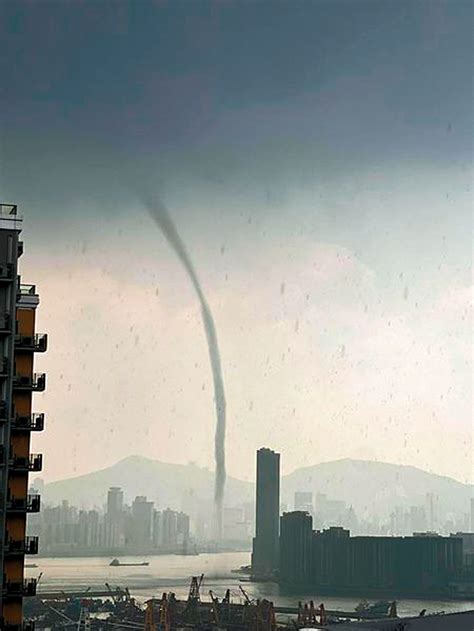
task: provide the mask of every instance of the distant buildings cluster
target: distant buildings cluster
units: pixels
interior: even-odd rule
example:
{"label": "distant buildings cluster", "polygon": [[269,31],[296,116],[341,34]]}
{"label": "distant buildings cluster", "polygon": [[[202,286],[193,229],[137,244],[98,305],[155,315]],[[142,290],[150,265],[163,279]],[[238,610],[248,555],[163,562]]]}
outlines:
{"label": "distant buildings cluster", "polygon": [[[417,532],[427,531],[448,534],[454,531],[467,531],[474,529],[474,499],[471,503],[470,510],[462,514],[442,516],[437,495],[428,491],[418,504],[407,506],[395,505],[387,518],[381,518],[375,515],[360,516],[352,506],[348,506],[344,501],[330,498],[325,494],[317,493],[314,497],[312,492],[302,491],[296,491],[294,497],[294,510],[307,512],[313,519],[313,524],[316,529],[322,529],[334,526],[343,526],[355,534],[364,535],[378,535],[405,536]],[[287,512],[288,506],[281,505],[282,512]]]}
{"label": "distant buildings cluster", "polygon": [[[426,507],[412,507],[408,512],[394,510],[383,536],[351,536],[350,531],[340,525],[322,529],[313,529],[313,514],[320,523],[328,520],[336,523],[345,518],[357,524],[355,515],[341,502],[329,500],[323,495],[316,495],[316,511],[313,502],[312,493],[303,491],[295,493],[295,511],[280,513],[280,455],[265,447],[257,452],[256,530],[252,550],[252,571],[255,578],[278,578],[280,583],[292,586],[313,586],[321,592],[354,594],[363,591],[374,594],[403,593],[414,596],[432,594],[454,596],[474,595],[474,534],[465,532],[442,536],[431,530],[426,533],[426,526],[438,526],[437,499],[433,494],[426,494]],[[402,527],[412,529],[413,536],[393,536]],[[474,522],[473,505],[471,501],[471,518]]]}
{"label": "distant buildings cluster", "polygon": [[124,504],[123,491],[117,487],[111,487],[108,492],[105,510],[83,510],[71,505],[65,500],[56,506],[45,507],[42,513],[29,521],[29,531],[41,536],[41,552],[77,551],[76,553],[106,551],[124,551],[140,553],[157,551],[168,552],[187,552],[190,539],[190,520],[187,514],[169,509],[159,511],[154,508],[154,504],[144,496],[137,496],[131,505]]}

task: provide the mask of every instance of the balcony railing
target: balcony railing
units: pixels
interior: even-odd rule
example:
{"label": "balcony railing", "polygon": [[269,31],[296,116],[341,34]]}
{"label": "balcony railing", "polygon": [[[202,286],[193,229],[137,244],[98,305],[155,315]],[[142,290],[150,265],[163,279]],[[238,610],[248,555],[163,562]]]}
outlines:
{"label": "balcony railing", "polygon": [[23,539],[18,540],[12,539],[7,539],[5,545],[5,554],[10,556],[27,554],[28,555],[33,555],[38,553],[39,542],[39,538],[36,536],[27,536]]}
{"label": "balcony railing", "polygon": [[45,352],[47,349],[47,342],[48,338],[47,334],[36,334],[32,336],[28,336],[18,335],[15,341],[15,348],[21,350],[26,350],[34,352]]}
{"label": "balcony railing", "polygon": [[42,469],[42,454],[31,454],[28,456],[17,456],[13,455],[10,460],[9,465],[13,470],[17,471],[21,471],[40,472]]}
{"label": "balcony railing", "polygon": [[26,284],[20,283],[18,289],[18,293],[21,295],[36,295],[36,286],[31,284]]}
{"label": "balcony railing", "polygon": [[10,281],[13,280],[14,274],[14,267],[12,264],[8,263],[6,264],[1,264],[0,267],[0,282]]}
{"label": "balcony railing", "polygon": [[41,496],[38,494],[28,494],[27,497],[27,513],[36,513],[40,512],[41,504]]}
{"label": "balcony railing", "polygon": [[18,512],[37,513],[40,511],[40,507],[41,499],[39,494],[28,494],[27,496],[22,498],[10,497],[7,501],[6,505],[8,511],[13,512]]}
{"label": "balcony railing", "polygon": [[0,378],[4,379],[8,376],[9,370],[9,362],[8,358],[4,357],[0,359]]}
{"label": "balcony railing", "polygon": [[0,203],[0,215],[9,216],[13,215],[17,215],[17,206],[16,204],[12,204]]}
{"label": "balcony railing", "polygon": [[20,430],[37,431],[43,431],[44,427],[44,413],[34,413],[30,415],[17,415],[13,417],[12,422],[12,429]]}
{"label": "balcony railing", "polygon": [[11,328],[12,320],[9,314],[5,312],[5,313],[1,314],[0,317],[0,334],[4,334],[3,335],[11,333]]}
{"label": "balcony railing", "polygon": [[13,379],[13,388],[16,390],[27,390],[37,392],[43,392],[46,387],[46,377],[45,373],[34,373],[32,376],[28,375],[15,375]]}
{"label": "balcony railing", "polygon": [[37,580],[33,578],[31,578],[21,581],[12,581],[4,582],[4,591],[5,595],[10,596],[35,596],[37,589]]}

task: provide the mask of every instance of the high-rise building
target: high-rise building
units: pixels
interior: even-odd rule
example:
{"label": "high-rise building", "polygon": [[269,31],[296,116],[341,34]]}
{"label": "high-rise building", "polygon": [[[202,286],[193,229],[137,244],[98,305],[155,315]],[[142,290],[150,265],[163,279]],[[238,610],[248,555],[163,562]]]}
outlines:
{"label": "high-rise building", "polygon": [[177,512],[168,508],[162,511],[161,530],[161,544],[166,547],[172,546],[176,544],[177,538],[178,529],[177,516]]}
{"label": "high-rise building", "polygon": [[153,514],[154,507],[153,502],[147,500],[146,496],[137,496],[133,502],[132,507],[132,518],[133,528],[131,534],[131,542],[136,545],[147,546],[151,545],[152,540]]}
{"label": "high-rise building", "polygon": [[438,528],[438,496],[431,492],[426,493],[426,501],[427,513],[428,527],[431,532],[435,532]]}
{"label": "high-rise building", "polygon": [[125,523],[123,507],[123,490],[119,487],[110,487],[107,496],[107,509],[104,517],[103,532],[103,543],[104,547],[112,549],[119,548],[124,544],[125,538]]}
{"label": "high-rise building", "polygon": [[0,578],[0,629],[13,631],[23,629],[22,602],[23,596],[34,595],[36,591],[36,580],[24,578],[24,555],[38,553],[38,536],[26,536],[26,515],[40,511],[40,499],[38,494],[28,494],[28,474],[42,469],[42,455],[30,453],[30,439],[32,431],[42,431],[44,423],[44,415],[32,413],[32,393],[45,391],[45,374],[33,372],[33,353],[46,351],[47,336],[35,333],[35,315],[39,300],[35,286],[22,284],[18,272],[18,259],[23,251],[23,245],[19,238],[22,227],[22,220],[15,205],[0,204],[0,531],[0,563],[2,567]]}
{"label": "high-rise building", "polygon": [[294,495],[294,507],[295,511],[303,511],[308,513],[312,515],[314,510],[313,503],[313,496],[312,492],[300,491],[296,491]]}
{"label": "high-rise building", "polygon": [[110,517],[121,515],[123,511],[123,490],[119,487],[110,487],[108,491],[107,498],[107,513]]}
{"label": "high-rise building", "polygon": [[189,541],[190,533],[190,520],[188,515],[182,512],[177,512],[177,545],[187,546]]}
{"label": "high-rise building", "polygon": [[295,584],[305,584],[310,580],[311,574],[312,548],[312,516],[305,511],[294,511],[296,512],[284,513],[280,521],[280,566],[283,570],[284,575],[287,582]]}
{"label": "high-rise building", "polygon": [[450,594],[450,581],[457,578],[463,567],[463,539],[460,533],[449,538],[427,533],[404,537],[362,536],[350,537],[350,531],[341,527],[334,527],[321,531],[311,531],[311,517],[303,511],[283,514],[281,521],[279,581],[290,586],[310,586],[324,593],[347,594],[396,592],[407,595]]}
{"label": "high-rise building", "polygon": [[253,541],[252,560],[252,569],[255,575],[271,573],[278,569],[279,549],[280,478],[280,455],[267,448],[263,448],[257,451],[256,515],[256,526],[255,537]]}

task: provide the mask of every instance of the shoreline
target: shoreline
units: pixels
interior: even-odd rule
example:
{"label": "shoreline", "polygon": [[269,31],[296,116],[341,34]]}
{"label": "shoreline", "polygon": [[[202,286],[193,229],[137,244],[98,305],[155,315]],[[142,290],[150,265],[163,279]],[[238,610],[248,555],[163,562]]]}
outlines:
{"label": "shoreline", "polygon": [[166,550],[137,550],[115,549],[85,550],[81,549],[57,550],[50,550],[38,553],[35,557],[36,559],[75,558],[93,558],[144,557],[167,556],[195,557],[207,554],[234,554],[232,553],[250,554],[250,550],[246,549],[212,549],[198,548],[196,551],[184,552],[178,549]]}

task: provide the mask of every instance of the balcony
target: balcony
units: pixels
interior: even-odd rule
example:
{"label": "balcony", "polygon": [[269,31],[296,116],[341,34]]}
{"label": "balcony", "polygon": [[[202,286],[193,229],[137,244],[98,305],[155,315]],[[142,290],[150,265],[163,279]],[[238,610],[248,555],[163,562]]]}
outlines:
{"label": "balcony", "polygon": [[9,371],[9,362],[8,358],[5,357],[0,359],[0,379],[4,379],[8,377]]}
{"label": "balcony", "polygon": [[22,308],[36,308],[39,303],[39,299],[38,295],[36,291],[36,286],[28,284],[22,284],[19,278],[17,286],[17,307]]}
{"label": "balcony", "polygon": [[33,336],[27,336],[17,335],[15,342],[15,349],[20,350],[35,352],[45,352],[47,349],[47,342],[48,338],[47,334],[36,334]]}
{"label": "balcony", "polygon": [[45,373],[35,373],[31,376],[27,375],[15,375],[13,379],[13,389],[18,391],[22,391],[43,392],[46,387],[46,377]]}
{"label": "balcony", "polygon": [[33,578],[31,578],[21,581],[14,581],[4,582],[4,594],[7,596],[35,596],[37,588],[37,580]]}
{"label": "balcony", "polygon": [[36,536],[27,536],[23,539],[17,540],[7,538],[4,549],[5,555],[9,556],[22,555],[26,554],[29,555],[33,555],[38,553],[39,542],[39,538]]}
{"label": "balcony", "polygon": [[12,204],[0,203],[0,215],[7,216],[16,216],[17,214],[17,206],[16,204]]}
{"label": "balcony", "polygon": [[32,296],[36,295],[36,286],[31,284],[25,284],[19,283],[18,292],[20,296],[30,295]]}
{"label": "balcony", "polygon": [[7,335],[11,333],[12,327],[12,320],[10,316],[6,311],[5,313],[1,314],[0,317],[0,335]]}
{"label": "balcony", "polygon": [[41,504],[41,496],[38,494],[28,494],[27,497],[27,513],[31,514],[34,513],[38,513],[40,512]]}
{"label": "balcony", "polygon": [[40,472],[42,469],[42,454],[31,454],[28,456],[17,456],[13,455],[10,459],[9,463],[9,467],[13,470],[19,472]]}
{"label": "balcony", "polygon": [[28,513],[37,513],[40,511],[40,507],[41,499],[39,494],[29,494],[25,497],[21,498],[10,497],[7,501],[6,505],[7,511],[11,512]]}
{"label": "balcony", "polygon": [[8,264],[1,264],[0,267],[0,283],[9,282],[13,281],[14,275],[14,267],[12,264],[6,263]]}
{"label": "balcony", "polygon": [[11,426],[12,430],[41,431],[43,431],[44,427],[44,413],[34,413],[30,415],[17,415],[12,418],[12,424]]}

